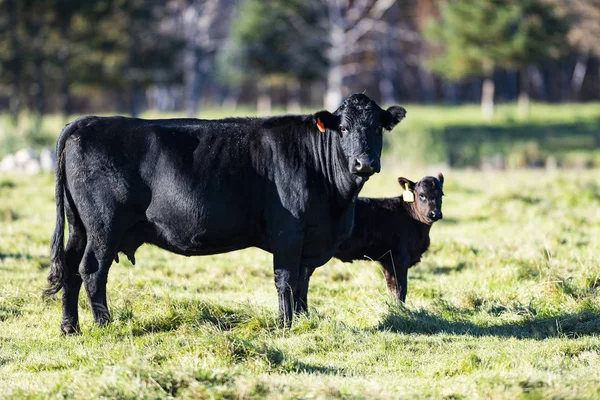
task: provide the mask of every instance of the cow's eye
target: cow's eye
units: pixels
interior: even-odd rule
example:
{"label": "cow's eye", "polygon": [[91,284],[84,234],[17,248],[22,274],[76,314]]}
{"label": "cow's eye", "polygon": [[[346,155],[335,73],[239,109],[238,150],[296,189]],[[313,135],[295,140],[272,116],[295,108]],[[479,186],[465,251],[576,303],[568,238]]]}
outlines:
{"label": "cow's eye", "polygon": [[344,126],[340,126],[340,130],[343,135],[347,135],[348,133],[348,128]]}
{"label": "cow's eye", "polygon": [[422,194],[419,195],[420,200],[425,201],[426,199],[426,197]]}

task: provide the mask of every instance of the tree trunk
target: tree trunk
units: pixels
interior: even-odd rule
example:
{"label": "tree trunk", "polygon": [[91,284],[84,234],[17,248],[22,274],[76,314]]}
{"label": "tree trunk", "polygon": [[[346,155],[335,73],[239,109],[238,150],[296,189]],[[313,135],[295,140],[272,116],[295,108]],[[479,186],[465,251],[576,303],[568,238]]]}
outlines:
{"label": "tree trunk", "polygon": [[270,84],[266,82],[258,83],[257,112],[260,115],[270,115],[271,111],[272,103],[270,89]]}
{"label": "tree trunk", "polygon": [[573,91],[573,99],[577,100],[579,97],[583,82],[585,78],[587,71],[587,66],[588,62],[589,54],[585,54],[578,57],[572,76],[571,83],[571,87]]}
{"label": "tree trunk", "polygon": [[384,34],[381,40],[379,48],[380,64],[381,68],[380,70],[379,89],[382,103],[389,105],[396,103],[394,82],[392,78],[394,75],[394,66],[397,61],[395,61],[390,46],[389,34]]}
{"label": "tree trunk", "polygon": [[538,66],[534,66],[532,69],[531,81],[535,92],[541,94],[545,102],[549,102],[548,94],[542,74]]}
{"label": "tree trunk", "polygon": [[61,28],[61,34],[62,38],[61,47],[59,51],[59,62],[61,75],[60,80],[61,92],[60,107],[64,118],[67,119],[71,112],[70,80],[68,68],[70,59],[69,46],[69,29],[70,21],[67,21]]}
{"label": "tree trunk", "polygon": [[529,105],[530,101],[529,92],[529,70],[527,66],[520,71],[520,86],[518,100],[518,113],[519,117],[524,119],[528,118],[529,114]]}
{"label": "tree trunk", "polygon": [[35,95],[35,108],[40,117],[45,114],[45,81],[44,60],[42,55],[42,51],[38,48],[38,57],[36,60],[35,77],[35,81],[34,83],[35,87],[34,91]]}
{"label": "tree trunk", "polygon": [[62,95],[61,104],[61,110],[63,115],[65,119],[69,119],[68,118],[72,111],[71,104],[70,83],[68,75],[67,66],[67,62],[61,64],[61,91]]}
{"label": "tree trunk", "polygon": [[12,69],[13,81],[10,87],[9,109],[12,116],[13,123],[16,125],[18,123],[18,119],[21,108],[21,73],[22,47],[20,46],[18,34],[18,25],[20,16],[18,10],[19,0],[13,0],[9,2],[10,8],[8,22],[9,22],[10,40],[11,47],[14,54],[12,65]]}
{"label": "tree trunk", "polygon": [[298,80],[294,79],[290,79],[287,83],[287,112],[293,114],[301,114],[300,95],[300,84]]}
{"label": "tree trunk", "polygon": [[133,117],[138,117],[141,112],[142,108],[143,100],[143,96],[142,91],[137,83],[132,83],[130,91],[129,114]]}
{"label": "tree trunk", "polygon": [[482,86],[481,109],[483,118],[489,121],[493,118],[494,110],[494,92],[495,88],[494,84],[493,77],[486,77],[483,82]]}
{"label": "tree trunk", "polygon": [[240,86],[235,86],[235,87],[228,89],[227,93],[223,102],[223,107],[226,109],[236,110],[237,106],[242,89],[242,87]]}
{"label": "tree trunk", "polygon": [[335,15],[329,17],[333,22],[330,29],[330,38],[331,46],[328,52],[328,64],[329,62],[327,77],[327,89],[324,101],[325,108],[331,111],[336,110],[341,104],[343,97],[342,91],[343,89],[343,63],[345,43],[345,34],[343,26],[337,18],[341,19],[340,10],[331,10],[335,11]]}
{"label": "tree trunk", "polygon": [[189,117],[195,117],[199,111],[201,78],[200,73],[200,57],[202,57],[201,50],[202,49],[196,48],[195,44],[191,43],[186,51],[185,59],[184,63],[185,67],[185,103],[186,115]]}
{"label": "tree trunk", "polygon": [[421,83],[422,93],[422,101],[429,103],[433,102],[435,98],[435,90],[433,78],[430,72],[426,70],[421,62],[418,67],[419,79]]}
{"label": "tree trunk", "polygon": [[444,93],[445,103],[454,105],[458,103],[458,90],[457,83],[452,81],[446,81],[444,84],[445,88]]}

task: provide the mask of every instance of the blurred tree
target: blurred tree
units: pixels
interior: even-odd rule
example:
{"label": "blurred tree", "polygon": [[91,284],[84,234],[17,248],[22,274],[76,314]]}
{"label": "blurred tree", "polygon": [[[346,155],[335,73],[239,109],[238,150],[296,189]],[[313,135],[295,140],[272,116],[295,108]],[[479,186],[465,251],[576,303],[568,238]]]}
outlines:
{"label": "blurred tree", "polygon": [[515,34],[510,39],[510,50],[505,59],[501,61],[500,65],[509,69],[515,69],[520,71],[520,92],[518,98],[519,112],[522,117],[527,117],[529,113],[529,67],[533,64],[538,64],[550,58],[559,58],[566,50],[566,42],[567,26],[564,20],[557,15],[554,6],[543,3],[538,0],[520,0],[518,4],[519,10],[519,17],[515,24]]}
{"label": "blurred tree", "polygon": [[[241,59],[250,61],[248,73],[263,77],[259,82],[259,92],[268,91],[268,87],[284,76],[292,99],[290,108],[296,108],[294,99],[299,83],[289,77],[299,76],[299,80],[313,80],[322,76],[326,79],[325,108],[336,109],[342,101],[345,78],[351,75],[359,76],[371,63],[355,62],[360,54],[379,54],[383,59],[381,70],[383,75],[391,73],[394,64],[391,40],[396,40],[407,33],[405,29],[392,25],[384,16],[389,9],[398,3],[394,0],[282,0],[274,2],[265,2],[258,0],[246,0],[241,5],[237,21],[233,28],[233,41],[241,50]],[[379,82],[387,101],[393,99],[391,79],[386,76]],[[413,41],[414,32],[408,32]],[[232,48],[230,54],[236,51]]]}
{"label": "blurred tree", "polygon": [[[323,18],[319,21],[319,27],[325,30],[325,34],[328,39],[328,45],[327,59],[328,63],[327,82],[327,90],[325,96],[325,107],[331,110],[335,109],[340,105],[343,95],[342,91],[344,79],[347,74],[344,68],[344,61],[350,54],[362,50],[361,43],[370,33],[375,32],[390,36],[394,33],[384,17],[385,12],[395,4],[397,0],[357,0],[352,2],[345,0],[322,0],[313,2],[315,9],[320,10],[325,4],[325,12],[319,12]],[[324,34],[317,30],[316,34],[320,35]],[[402,34],[402,30],[396,33]]]}
{"label": "blurred tree", "polygon": [[185,104],[186,114],[190,117],[197,115],[203,91],[208,77],[214,67],[214,54],[220,44],[218,32],[223,16],[226,2],[215,0],[189,0],[172,2],[175,8],[174,29],[174,34],[181,39],[184,44],[181,54],[181,59],[183,70],[183,77],[185,92]]}
{"label": "blurred tree", "polygon": [[6,18],[0,18],[0,25],[7,27],[0,31],[0,65],[2,72],[0,82],[10,88],[11,110],[17,115],[24,98],[32,98],[33,108],[41,114],[45,111],[48,88],[59,93],[59,109],[67,116],[71,111],[70,93],[71,83],[76,82],[81,85],[95,86],[129,93],[129,111],[133,116],[139,113],[143,89],[154,82],[175,82],[181,79],[181,73],[173,69],[181,41],[164,31],[162,24],[169,16],[170,8],[164,6],[164,2],[157,0],[98,0],[83,2],[76,0],[0,0],[0,11]]}
{"label": "blurred tree", "polygon": [[7,93],[9,100],[8,108],[12,116],[13,122],[17,122],[18,116],[22,106],[22,101],[21,90],[23,81],[21,71],[24,56],[21,44],[22,35],[20,22],[22,18],[23,7],[23,3],[18,0],[0,0],[0,83],[8,89]]}
{"label": "blurred tree", "polygon": [[[460,79],[474,75],[483,77],[482,94],[482,113],[485,118],[491,119],[493,115],[494,93],[493,73],[497,67],[512,68],[524,70],[528,65],[537,63],[548,57],[558,55],[561,47],[564,29],[559,19],[555,16],[552,8],[535,0],[465,0],[458,2],[445,2],[441,4],[441,15],[439,21],[430,20],[425,30],[425,36],[434,49],[431,67],[440,74],[450,79]],[[521,86],[523,92],[528,87],[524,81]],[[520,75],[525,79],[527,75],[525,72]],[[527,97],[522,93],[522,100]]]}
{"label": "blurred tree", "polygon": [[[128,104],[129,114],[137,116],[141,110],[144,89],[153,84],[182,82],[182,70],[176,66],[176,58],[183,46],[183,42],[169,31],[162,23],[172,17],[173,9],[164,6],[164,2],[159,0],[105,0],[108,8],[98,27],[101,38],[91,47],[101,55],[100,61],[104,83],[120,92],[126,91],[129,95]],[[90,76],[92,84],[95,78]]]}
{"label": "blurred tree", "polygon": [[[313,26],[317,18],[302,0],[283,0],[269,3],[259,0],[244,0],[240,6],[237,21],[232,27],[231,40],[221,58],[221,66],[225,71],[221,76],[228,79],[256,82],[258,91],[258,107],[260,113],[270,113],[270,86],[287,86],[291,94],[291,98],[297,98],[300,82],[314,80],[320,76],[326,65],[322,38],[305,37],[304,33],[290,25],[289,18],[299,18]],[[298,111],[299,105],[296,100],[291,107],[294,111]]]}
{"label": "blurred tree", "polygon": [[53,83],[52,89],[58,92],[58,108],[66,119],[72,113],[71,97],[71,86],[77,75],[75,70],[77,59],[73,58],[73,50],[77,37],[74,33],[73,21],[76,16],[97,16],[92,13],[95,2],[82,2],[75,0],[47,0],[43,2],[43,8],[38,11],[46,17],[44,23],[47,31],[41,38],[46,57],[48,80]]}
{"label": "blurred tree", "polygon": [[579,95],[587,72],[588,62],[591,56],[600,57],[600,0],[546,0],[547,2],[556,6],[559,14],[566,18],[569,24],[569,30],[567,35],[569,43],[577,50],[578,54],[577,61],[572,73],[571,86],[576,98]]}

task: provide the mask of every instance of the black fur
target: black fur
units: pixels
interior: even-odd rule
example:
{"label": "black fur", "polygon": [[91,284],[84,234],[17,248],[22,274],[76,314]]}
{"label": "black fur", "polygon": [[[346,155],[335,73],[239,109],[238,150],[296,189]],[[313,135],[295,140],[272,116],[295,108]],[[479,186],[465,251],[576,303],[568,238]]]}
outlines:
{"label": "black fur", "polygon": [[[398,300],[405,302],[407,287],[407,270],[418,263],[430,244],[429,234],[432,223],[442,218],[443,175],[439,173],[437,178],[428,176],[415,183],[405,178],[399,178],[398,182],[404,191],[406,183],[414,194],[415,199],[413,203],[405,202],[402,196],[390,198],[358,198],[355,210],[355,224],[350,238],[343,242],[334,256],[344,262],[351,262],[355,260],[374,260],[382,265],[388,289]],[[307,268],[304,278],[306,287],[314,270],[313,268]],[[302,300],[306,305],[306,296]]]}
{"label": "black fur", "polygon": [[[350,96],[334,114],[324,111],[317,114],[260,118],[146,120],[117,117],[86,117],[69,124],[60,136],[57,147],[59,162],[56,180],[57,206],[57,223],[52,246],[52,265],[47,293],[51,294],[63,289],[63,332],[70,333],[78,331],[77,295],[83,281],[97,323],[104,324],[110,319],[106,302],[106,283],[109,269],[120,251],[134,261],[135,250],[145,242],[185,256],[215,254],[256,246],[272,253],[282,321],[288,325],[292,320],[294,300],[303,289],[299,277],[301,266],[317,267],[330,260],[341,241],[348,237],[353,223],[355,199],[369,175],[379,171],[383,122],[395,118],[365,95]],[[70,234],[67,248],[63,250],[64,208],[66,212]],[[321,118],[327,129],[323,134],[317,129],[316,118]],[[371,169],[361,168],[368,161]]]}

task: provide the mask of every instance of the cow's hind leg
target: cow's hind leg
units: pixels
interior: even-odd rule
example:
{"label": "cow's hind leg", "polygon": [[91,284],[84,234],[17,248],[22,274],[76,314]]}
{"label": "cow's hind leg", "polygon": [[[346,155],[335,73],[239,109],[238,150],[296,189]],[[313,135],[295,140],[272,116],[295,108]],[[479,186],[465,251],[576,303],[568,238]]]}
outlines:
{"label": "cow's hind leg", "polygon": [[69,237],[65,252],[66,274],[62,289],[62,298],[63,316],[61,326],[61,331],[65,334],[74,334],[79,332],[78,315],[78,301],[82,280],[78,271],[78,267],[82,259],[86,243],[86,238],[85,231],[80,222],[69,224]]}
{"label": "cow's hind leg", "polygon": [[88,297],[95,322],[102,327],[110,321],[110,314],[108,309],[106,293],[108,274],[113,261],[116,257],[119,247],[124,235],[125,217],[117,218],[115,213],[111,219],[105,214],[103,224],[98,224],[93,227],[96,229],[88,229],[87,234],[88,238],[84,254],[79,269]]}
{"label": "cow's hind leg", "polygon": [[116,248],[104,244],[99,244],[93,241],[88,241],[80,268],[80,272],[83,280],[95,321],[98,325],[103,326],[111,321],[107,303],[106,292],[107,281],[109,269],[116,254]]}

